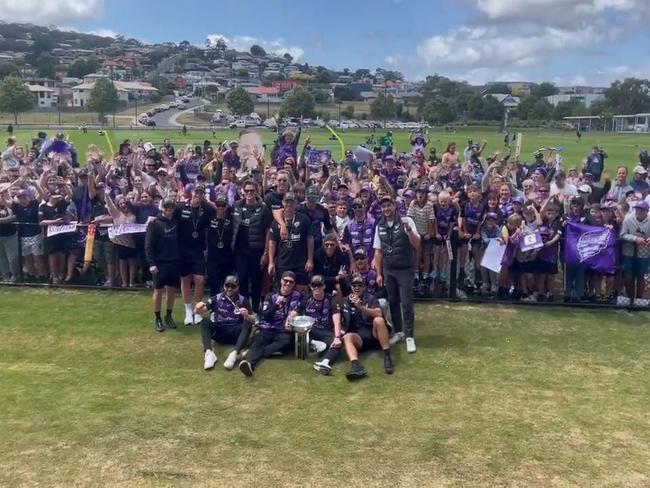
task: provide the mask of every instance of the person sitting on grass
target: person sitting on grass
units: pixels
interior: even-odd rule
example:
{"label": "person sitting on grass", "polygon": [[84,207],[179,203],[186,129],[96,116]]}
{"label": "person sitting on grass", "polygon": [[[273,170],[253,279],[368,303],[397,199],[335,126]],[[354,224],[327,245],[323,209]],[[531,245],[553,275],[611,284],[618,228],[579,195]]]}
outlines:
{"label": "person sitting on grass", "polygon": [[239,363],[239,369],[246,377],[251,377],[259,362],[263,357],[268,358],[278,353],[283,354],[291,344],[291,321],[296,315],[301,299],[301,294],[295,290],[296,282],[296,274],[291,271],[285,271],[281,277],[279,291],[267,295],[263,303],[262,318],[259,325],[260,331],[253,339],[247,358]]}
{"label": "person sitting on grass", "polygon": [[327,350],[322,360],[314,363],[314,369],[325,376],[331,373],[332,367],[338,356],[342,343],[340,339],[341,327],[341,320],[339,308],[332,296],[325,292],[325,278],[321,275],[314,275],[310,282],[311,293],[302,300],[298,309],[298,314],[309,316],[316,320],[310,332],[310,346],[319,353],[323,353]]}
{"label": "person sitting on grass", "polygon": [[391,357],[389,339],[390,333],[378,301],[376,297],[366,292],[365,279],[359,275],[354,275],[351,284],[352,292],[345,301],[343,308],[344,327],[343,338],[345,349],[351,364],[351,369],[346,373],[346,377],[350,382],[366,377],[366,371],[358,358],[359,352],[381,349],[384,353],[384,371],[389,375],[394,373],[394,366]]}
{"label": "person sitting on grass", "polygon": [[204,351],[204,370],[212,370],[217,362],[217,357],[212,347],[212,342],[235,345],[224,362],[224,369],[232,370],[240,356],[242,350],[247,343],[254,323],[254,317],[250,312],[246,299],[239,292],[239,283],[236,276],[230,275],[225,278],[223,291],[212,297],[206,302],[197,303],[195,313],[202,317],[201,326],[201,334]]}

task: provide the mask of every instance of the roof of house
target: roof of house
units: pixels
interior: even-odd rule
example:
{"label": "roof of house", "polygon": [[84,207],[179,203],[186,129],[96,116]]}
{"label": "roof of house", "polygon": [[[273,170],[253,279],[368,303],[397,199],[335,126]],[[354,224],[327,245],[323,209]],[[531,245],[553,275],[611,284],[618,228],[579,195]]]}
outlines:
{"label": "roof of house", "polygon": [[280,92],[279,88],[275,87],[256,86],[252,87],[248,87],[244,89],[249,93],[260,95],[272,95],[279,94]]}
{"label": "roof of house", "polygon": [[52,93],[58,91],[53,88],[39,85],[34,85],[26,84],[26,85],[30,92],[34,93],[41,92],[48,92]]}
{"label": "roof of house", "polygon": [[[113,81],[115,88],[119,91],[157,91],[157,88],[150,85],[140,82]],[[85,82],[81,84],[73,87],[72,86],[72,90],[91,90],[95,87],[95,82]]]}

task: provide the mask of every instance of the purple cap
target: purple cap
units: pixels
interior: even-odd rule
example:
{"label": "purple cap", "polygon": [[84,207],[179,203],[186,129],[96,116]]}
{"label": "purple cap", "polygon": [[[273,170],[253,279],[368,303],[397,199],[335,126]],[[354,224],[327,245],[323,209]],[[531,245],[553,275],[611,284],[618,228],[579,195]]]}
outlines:
{"label": "purple cap", "polygon": [[415,197],[415,191],[412,189],[410,188],[404,191],[402,196],[405,197]]}
{"label": "purple cap", "polygon": [[634,206],[635,209],[640,209],[649,210],[650,208],[649,204],[645,201],[638,201]]}
{"label": "purple cap", "polygon": [[522,197],[516,196],[512,198],[512,203],[522,204],[522,206],[524,202]]}

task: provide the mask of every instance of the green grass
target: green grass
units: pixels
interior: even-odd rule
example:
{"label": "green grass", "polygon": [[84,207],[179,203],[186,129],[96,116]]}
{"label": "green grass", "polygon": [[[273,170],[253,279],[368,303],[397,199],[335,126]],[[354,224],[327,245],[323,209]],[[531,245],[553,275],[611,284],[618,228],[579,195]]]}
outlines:
{"label": "green grass", "polygon": [[[584,134],[579,144],[572,132],[528,129],[524,131],[522,154],[522,161],[532,160],[532,153],[540,147],[564,145],[565,149],[563,156],[566,167],[575,166],[581,167],[582,162],[594,144],[602,146],[608,154],[607,164],[610,174],[620,163],[631,168],[638,162],[638,154],[641,149],[650,147],[650,136],[641,134],[605,134],[598,132]],[[170,138],[177,148],[187,143],[200,144],[206,139],[216,142],[238,138],[238,130],[218,130],[215,138],[210,131],[190,129],[188,136],[183,137],[179,130],[153,130],[149,129],[133,130],[108,130],[115,151],[123,139],[129,138],[136,142],[141,138],[160,144],[166,138]],[[448,143],[456,142],[460,151],[464,149],[468,138],[478,141],[485,138],[488,142],[486,154],[496,151],[503,151],[503,136],[495,130],[478,127],[465,127],[452,134],[439,131],[430,131],[431,144],[438,149],[438,154],[442,155]],[[98,135],[96,130],[90,130],[84,135],[79,129],[65,131],[84,155],[89,144],[97,144],[109,155],[108,146],[104,137]],[[305,129],[303,137],[312,136],[312,147],[332,149],[335,158],[341,156],[338,142],[329,140],[330,134],[324,129]],[[365,142],[369,132],[365,130],[350,130],[339,134],[347,147],[353,148],[358,144]],[[396,151],[410,151],[407,132],[394,130]],[[15,132],[19,142],[25,144],[39,131],[20,129]],[[261,128],[260,133],[270,149],[276,134],[266,129]],[[378,129],[377,136],[382,135],[382,131]],[[53,134],[54,128],[47,131]]]}
{"label": "green grass", "polygon": [[[344,379],[345,364],[336,365],[333,378],[316,376],[309,363],[287,358],[263,361],[252,381],[218,366],[213,372],[204,373],[198,329],[185,327],[159,335],[152,332],[148,295],[137,293],[0,289],[0,370],[0,486],[408,486],[648,486],[650,482],[650,431],[647,345],[650,341],[649,315],[622,312],[437,304],[416,306],[418,353],[408,356],[402,348],[395,353],[396,375],[385,377],[377,353],[363,357],[370,377],[354,385]],[[217,349],[221,364],[227,350]]]}

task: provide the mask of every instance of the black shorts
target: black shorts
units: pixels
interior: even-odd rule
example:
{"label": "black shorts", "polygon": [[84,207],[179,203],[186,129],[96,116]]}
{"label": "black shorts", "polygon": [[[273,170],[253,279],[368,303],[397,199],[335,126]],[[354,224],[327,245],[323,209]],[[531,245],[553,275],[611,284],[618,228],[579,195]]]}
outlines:
{"label": "black shorts", "polygon": [[134,259],[138,257],[138,252],[136,248],[129,247],[120,245],[116,245],[118,257],[118,259],[123,260]]}
{"label": "black shorts", "polygon": [[446,246],[446,240],[442,238],[433,238],[433,246],[437,246],[438,247],[442,246]]}
{"label": "black shorts", "polygon": [[309,275],[305,272],[304,268],[276,268],[276,274],[278,286],[280,285],[280,280],[283,273],[287,271],[292,271],[296,276],[296,285],[308,285],[309,281]]}
{"label": "black shorts", "polygon": [[551,262],[542,260],[538,260],[536,266],[537,272],[543,274],[552,274],[550,275],[558,274],[558,267],[557,262]]}
{"label": "black shorts", "polygon": [[165,287],[178,287],[180,282],[179,267],[177,262],[173,262],[171,263],[166,263],[157,265],[158,273],[153,275],[154,285],[154,289],[161,289]]}
{"label": "black shorts", "polygon": [[191,253],[186,253],[181,256],[179,263],[180,276],[183,277],[190,275],[196,275],[205,276],[206,270],[205,258],[202,251],[198,251]]}
{"label": "black shorts", "polygon": [[220,327],[213,323],[210,324],[211,330],[211,337],[213,341],[219,344],[224,344],[235,345],[241,333],[242,329],[241,325],[232,326],[224,327]]}
{"label": "black shorts", "polygon": [[372,334],[373,330],[371,325],[370,327],[361,327],[356,330],[356,333],[361,337],[362,343],[360,350],[360,352],[366,351],[377,350],[381,350],[382,348],[378,340]]}
{"label": "black shorts", "polygon": [[67,254],[70,250],[72,243],[72,238],[68,235],[64,234],[45,238],[45,253],[48,255],[56,254],[60,253]]}
{"label": "black shorts", "polygon": [[334,334],[333,330],[326,329],[322,329],[314,327],[311,330],[309,334],[311,340],[321,341],[327,344],[328,348],[334,339]]}

